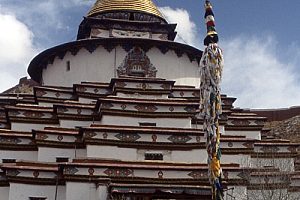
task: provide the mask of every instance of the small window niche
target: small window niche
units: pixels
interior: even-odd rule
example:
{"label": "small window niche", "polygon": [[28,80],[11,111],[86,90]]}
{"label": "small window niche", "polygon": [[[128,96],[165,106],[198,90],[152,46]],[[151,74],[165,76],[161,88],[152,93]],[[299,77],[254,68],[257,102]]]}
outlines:
{"label": "small window niche", "polygon": [[45,197],[39,196],[41,197],[36,196],[32,196],[28,198],[30,199],[28,200],[47,200],[47,197]]}
{"label": "small window niche", "polygon": [[6,159],[2,159],[2,163],[15,163],[16,161],[16,159],[8,158],[4,158]]}
{"label": "small window niche", "polygon": [[156,127],[156,123],[148,122],[139,122],[139,126],[144,127]]}
{"label": "small window niche", "polygon": [[162,161],[163,159],[163,154],[161,153],[145,153],[145,160],[157,160]]}
{"label": "small window niche", "polygon": [[60,163],[65,162],[69,162],[69,157],[56,157],[56,162]]}
{"label": "small window niche", "polygon": [[66,61],[66,70],[67,72],[71,70],[71,65],[70,61]]}

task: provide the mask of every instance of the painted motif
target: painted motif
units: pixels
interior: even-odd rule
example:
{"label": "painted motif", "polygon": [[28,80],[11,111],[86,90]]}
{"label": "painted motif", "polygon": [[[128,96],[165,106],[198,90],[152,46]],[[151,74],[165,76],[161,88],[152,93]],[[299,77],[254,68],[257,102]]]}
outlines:
{"label": "painted motif", "polygon": [[133,170],[131,169],[113,169],[109,168],[105,170],[104,173],[105,174],[109,176],[118,177],[127,177],[131,175],[133,175]]}
{"label": "painted motif", "polygon": [[64,174],[67,175],[72,175],[76,174],[79,170],[75,167],[70,166],[66,166],[64,169]]}
{"label": "painted motif", "polygon": [[134,108],[141,112],[155,112],[158,108],[156,106],[152,105],[136,105]]}
{"label": "painted motif", "polygon": [[120,133],[116,135],[115,136],[115,137],[122,141],[131,142],[137,141],[137,140],[141,138],[141,136],[136,133]]}
{"label": "painted motif", "polygon": [[196,179],[205,178],[203,177],[207,178],[207,173],[199,171],[193,171],[189,173],[188,176],[192,177],[192,178]]}
{"label": "painted motif", "polygon": [[144,51],[139,47],[133,47],[129,52],[125,58],[122,64],[118,67],[117,72],[119,77],[122,76],[129,76],[148,77],[156,77],[156,73],[157,71]]}
{"label": "painted motif", "polygon": [[190,136],[186,135],[173,135],[169,137],[168,140],[174,143],[186,143],[192,139]]}

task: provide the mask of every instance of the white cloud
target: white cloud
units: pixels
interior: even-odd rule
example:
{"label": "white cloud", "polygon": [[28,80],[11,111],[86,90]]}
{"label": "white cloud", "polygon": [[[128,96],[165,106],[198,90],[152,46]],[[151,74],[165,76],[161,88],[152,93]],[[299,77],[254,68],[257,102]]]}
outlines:
{"label": "white cloud", "polygon": [[299,75],[293,72],[296,67],[294,62],[289,62],[288,57],[286,61],[278,58],[280,57],[276,54],[276,48],[279,48],[275,39],[271,37],[264,37],[259,39],[255,37],[248,38],[244,37],[237,37],[237,38],[224,42],[222,46],[224,50],[225,60],[225,64],[222,88],[225,93],[232,95],[238,98],[236,105],[241,107],[260,108],[264,108],[287,107],[300,104],[300,92]]}
{"label": "white cloud", "polygon": [[[300,75],[294,72],[300,62],[299,56],[300,54],[300,47],[296,44],[292,44],[286,57],[283,58],[277,54],[278,45],[276,40],[271,36],[258,39],[258,37],[246,37],[238,36],[233,39],[221,42],[220,46],[224,50],[225,62],[222,86],[222,91],[230,96],[238,97],[235,106],[250,108],[269,108],[288,107],[296,105],[300,105]],[[197,27],[191,19],[189,14],[186,10],[180,9],[174,9],[167,7],[160,8],[160,9],[169,22],[178,24],[177,30],[179,35],[189,44],[200,47],[198,38],[203,38],[197,31]],[[182,42],[178,37],[177,41]]]}
{"label": "white cloud", "polygon": [[36,51],[35,50],[32,44],[33,40],[33,35],[25,25],[21,22],[16,19],[13,15],[2,13],[0,9],[0,26],[2,30],[6,30],[0,32],[0,69],[1,73],[0,80],[0,91],[3,91],[17,84],[20,77],[26,76],[26,69],[29,63]]}
{"label": "white cloud", "polygon": [[190,15],[188,11],[180,8],[175,8],[175,9],[168,7],[161,7],[160,10],[169,23],[177,23],[177,27],[176,30],[178,33],[176,39],[177,42],[186,43],[193,46],[199,46],[200,43],[198,39],[199,36],[198,36],[196,24],[192,21]]}

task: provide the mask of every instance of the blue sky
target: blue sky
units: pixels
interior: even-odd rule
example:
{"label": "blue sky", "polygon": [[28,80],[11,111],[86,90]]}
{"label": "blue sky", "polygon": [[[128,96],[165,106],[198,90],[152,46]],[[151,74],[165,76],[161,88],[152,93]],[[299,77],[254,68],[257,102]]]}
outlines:
{"label": "blue sky", "polygon": [[[225,57],[225,68],[222,88],[224,93],[239,98],[235,106],[258,108],[286,107],[300,105],[300,28],[299,24],[300,20],[300,0],[288,0],[288,4],[278,0],[212,0],[216,17],[217,29],[220,36],[220,44],[224,51]],[[0,79],[2,90],[15,84],[20,76],[26,75],[26,68],[31,58],[39,52],[49,47],[73,40],[75,40],[79,23],[95,1],[92,0],[0,0],[0,25],[5,31],[0,34]],[[205,34],[203,0],[154,0],[169,21],[178,24],[179,35],[188,43],[202,49],[202,41]],[[178,42],[184,42],[178,38]]]}

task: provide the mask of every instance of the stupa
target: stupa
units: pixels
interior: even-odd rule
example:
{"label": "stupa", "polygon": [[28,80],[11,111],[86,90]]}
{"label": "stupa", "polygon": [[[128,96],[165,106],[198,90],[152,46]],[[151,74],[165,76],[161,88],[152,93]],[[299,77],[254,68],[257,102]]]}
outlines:
{"label": "stupa", "polygon": [[[202,54],[201,50],[188,45],[175,42],[176,32],[176,24],[169,24],[151,0],[98,0],[80,24],[76,41],[69,42],[43,51],[32,60],[27,70],[31,78],[30,85],[26,85],[26,79],[18,86],[0,95],[0,200],[121,200],[198,199],[208,200],[212,198],[208,178],[207,157],[202,120],[196,117],[199,106],[199,64]],[[286,140],[263,137],[269,131],[263,128],[267,118],[246,109],[234,108],[233,104],[236,98],[222,95],[222,104],[223,112],[220,120],[223,179],[226,199],[260,199],[253,196],[263,191],[286,194],[295,199],[300,196],[300,173],[295,170],[295,159],[298,155],[299,144]]]}

